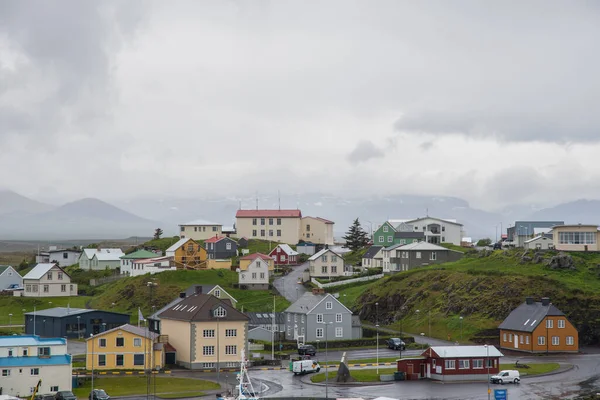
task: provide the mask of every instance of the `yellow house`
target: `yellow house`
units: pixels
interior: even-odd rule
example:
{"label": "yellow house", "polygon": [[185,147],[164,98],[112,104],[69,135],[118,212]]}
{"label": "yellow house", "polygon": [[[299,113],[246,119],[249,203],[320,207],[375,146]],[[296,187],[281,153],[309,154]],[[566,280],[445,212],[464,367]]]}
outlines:
{"label": "yellow house", "polygon": [[164,364],[163,344],[158,342],[158,334],[146,330],[146,328],[138,327],[128,324],[97,334],[86,339],[86,370],[117,370],[121,369],[128,370],[139,370],[163,368]]}
{"label": "yellow house", "polygon": [[202,269],[206,268],[207,252],[199,243],[190,238],[182,238],[166,250],[165,255],[169,257],[172,257],[177,269]]}
{"label": "yellow house", "polygon": [[239,267],[241,271],[247,271],[248,267],[255,259],[260,258],[268,267],[268,271],[272,274],[274,270],[274,259],[267,255],[260,253],[254,253],[240,258],[239,263]]}
{"label": "yellow house", "polygon": [[176,363],[184,367],[193,369],[239,368],[242,350],[246,350],[248,317],[244,314],[232,307],[230,302],[221,300],[214,296],[206,294],[194,294],[169,307],[158,315],[160,319],[161,334],[168,339],[169,343],[177,349],[176,358]]}

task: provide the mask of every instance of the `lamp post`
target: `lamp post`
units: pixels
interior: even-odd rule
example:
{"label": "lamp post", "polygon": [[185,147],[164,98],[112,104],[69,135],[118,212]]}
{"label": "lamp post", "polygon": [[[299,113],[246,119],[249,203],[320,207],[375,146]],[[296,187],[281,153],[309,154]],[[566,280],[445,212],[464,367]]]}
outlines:
{"label": "lamp post", "polygon": [[378,302],[376,302],[376,347],[376,351],[377,375],[379,375],[379,332],[378,313]]}
{"label": "lamp post", "polygon": [[104,322],[102,323],[103,331],[104,333],[106,330],[106,322]]}
{"label": "lamp post", "polygon": [[420,331],[420,321],[419,317],[420,315],[420,311],[418,308],[415,312],[417,317],[417,330]]}
{"label": "lamp post", "polygon": [[431,337],[431,310],[429,310],[428,313],[428,336]]}
{"label": "lamp post", "polygon": [[[403,315],[401,315],[400,322],[401,326],[400,333],[400,339],[403,343],[402,334],[403,336]],[[399,358],[401,359],[402,357],[402,343],[399,349]],[[401,312],[402,314],[406,307],[402,305],[401,310]]]}
{"label": "lamp post", "polygon": [[91,342],[92,340],[91,368],[92,371],[91,376],[91,392],[90,392],[93,398],[94,384],[94,335],[92,334],[90,334]]}
{"label": "lamp post", "polygon": [[[144,360],[145,368],[147,364],[146,372],[147,376],[147,399],[149,400],[150,396],[150,385],[152,377],[152,357],[151,342],[148,338],[150,337],[149,332],[148,322],[146,317],[145,324],[146,322],[145,343],[145,355]],[[158,284],[153,281],[148,281],[147,286],[149,290],[150,298],[150,306],[152,306],[153,300],[153,290]]]}
{"label": "lamp post", "polygon": [[487,378],[487,382],[488,390],[487,388],[488,396],[488,400],[490,400],[491,391],[490,388],[490,382],[489,363],[489,348],[487,344],[485,344],[486,352],[486,356]]}
{"label": "lamp post", "polygon": [[326,385],[326,400],[328,397],[328,347],[328,331],[329,325],[333,324],[333,322],[326,322],[324,321],[321,323],[325,325],[325,340],[326,344],[325,359],[326,357],[325,365]]}
{"label": "lamp post", "polygon": [[463,316],[461,316],[459,317],[460,323],[460,328],[461,332],[460,339],[461,343],[463,340]]}
{"label": "lamp post", "polygon": [[77,319],[77,327],[78,339],[81,339],[81,331],[80,318],[82,317],[78,316],[76,317]]}
{"label": "lamp post", "polygon": [[13,314],[11,313],[7,314],[9,315],[9,326],[12,326],[12,318]]}

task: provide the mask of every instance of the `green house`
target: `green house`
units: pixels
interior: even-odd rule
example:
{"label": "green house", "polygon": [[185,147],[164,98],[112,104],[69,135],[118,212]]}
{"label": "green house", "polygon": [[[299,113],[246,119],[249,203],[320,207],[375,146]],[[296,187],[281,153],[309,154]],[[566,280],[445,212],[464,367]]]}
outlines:
{"label": "green house", "polygon": [[379,246],[388,247],[394,244],[394,234],[396,233],[396,229],[387,220],[374,232],[373,237],[373,245]]}

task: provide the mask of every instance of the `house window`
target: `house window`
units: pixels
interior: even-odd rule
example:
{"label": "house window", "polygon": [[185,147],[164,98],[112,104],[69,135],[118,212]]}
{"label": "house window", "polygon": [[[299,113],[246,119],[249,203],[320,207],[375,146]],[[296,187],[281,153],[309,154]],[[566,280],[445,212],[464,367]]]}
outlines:
{"label": "house window", "polygon": [[47,274],[47,278],[48,280],[52,280],[52,274],[53,276],[52,272],[48,272]]}
{"label": "house window", "polygon": [[228,355],[236,355],[237,353],[237,346],[235,345],[226,345],[225,348],[225,354]]}
{"label": "house window", "polygon": [[552,345],[555,346],[559,346],[560,344],[560,340],[559,336],[553,336],[552,339]]}
{"label": "house window", "polygon": [[337,262],[337,256],[333,255],[331,255],[331,262]]}
{"label": "house window", "polygon": [[71,293],[73,290],[73,286],[71,283],[70,288]]}
{"label": "house window", "polygon": [[221,293],[219,289],[216,289],[214,292],[214,296],[218,298],[222,297],[221,296]]}
{"label": "house window", "polygon": [[144,354],[134,354],[134,365],[145,365],[144,362]]}
{"label": "house window", "polygon": [[459,360],[459,369],[469,369],[469,360]]}
{"label": "house window", "polygon": [[142,342],[141,338],[134,338],[133,343],[134,343],[134,347],[141,347],[142,343]]}
{"label": "house window", "polygon": [[272,237],[273,237],[274,233],[273,235],[273,231],[271,228],[269,231],[269,236]]}
{"label": "house window", "polygon": [[264,229],[261,229],[261,235],[259,236],[263,237],[267,236],[266,235],[265,231],[266,232]]}
{"label": "house window", "polygon": [[524,338],[523,335],[519,335],[519,339],[521,344],[525,343],[524,342]]}
{"label": "house window", "polygon": [[301,322],[303,325],[304,321],[304,315],[301,315]]}
{"label": "house window", "polygon": [[403,244],[402,245],[406,244],[406,240],[404,239],[400,239],[399,244]]}
{"label": "house window", "polygon": [[538,345],[543,346],[541,345],[545,345],[545,337],[543,336],[538,336]]}
{"label": "house window", "polygon": [[212,229],[213,232],[217,232],[218,230],[217,226],[213,226]]}
{"label": "house window", "polygon": [[51,355],[50,352],[50,347],[39,347],[38,350],[38,356],[41,357],[48,357]]}
{"label": "house window", "polygon": [[261,225],[265,225],[265,218],[261,218]]}
{"label": "house window", "polygon": [[437,260],[437,253],[435,252],[431,252],[430,256],[430,260],[433,261]]}
{"label": "house window", "polygon": [[48,293],[49,291],[49,285],[43,285],[43,289],[44,293]]}
{"label": "house window", "polygon": [[106,366],[106,355],[102,354],[100,355],[98,355],[98,365],[101,366]]}
{"label": "house window", "polygon": [[30,370],[30,374],[35,376],[39,375],[39,368],[31,368]]}
{"label": "house window", "polygon": [[104,338],[100,338],[99,341],[99,347],[106,347],[106,339]]}
{"label": "house window", "polygon": [[256,279],[257,277],[257,273],[253,272],[252,275],[252,279]]}
{"label": "house window", "polygon": [[322,266],[322,273],[325,273],[326,275],[327,271],[327,266]]}
{"label": "house window", "polygon": [[215,353],[215,346],[203,346],[203,355],[206,356],[213,356]]}
{"label": "house window", "polygon": [[5,377],[10,376],[10,369],[3,369],[2,372],[2,376]]}
{"label": "house window", "polygon": [[339,338],[343,337],[343,327],[336,327],[335,330],[335,337]]}
{"label": "house window", "polygon": [[321,261],[323,262],[327,262],[327,255],[322,255],[321,257]]}
{"label": "house window", "polygon": [[277,218],[277,225],[281,225],[281,218]]}
{"label": "house window", "polygon": [[378,238],[378,242],[382,243],[386,242],[384,240],[384,236],[379,236]]}
{"label": "house window", "polygon": [[124,364],[124,355],[122,354],[117,354],[116,357],[116,366],[123,366]]}
{"label": "house window", "polygon": [[252,236],[255,237],[257,236],[257,230],[252,230]]}
{"label": "house window", "polygon": [[215,363],[205,362],[200,364],[202,365],[202,368],[215,368]]}
{"label": "house window", "polygon": [[511,333],[509,333],[509,337],[508,341],[511,342],[512,342],[513,334]]}
{"label": "house window", "polygon": [[572,336],[567,336],[566,339],[566,344],[569,345],[574,345],[574,337]]}
{"label": "house window", "polygon": [[393,241],[393,236],[388,236],[387,241],[388,243],[392,243]]}
{"label": "house window", "polygon": [[116,347],[124,347],[124,338],[122,337],[117,337],[116,340]]}
{"label": "house window", "polygon": [[265,273],[261,272],[260,275],[260,279],[265,279]]}
{"label": "house window", "polygon": [[269,218],[269,225],[273,225],[273,220],[274,222],[273,218]]}
{"label": "house window", "polygon": [[476,359],[474,360],[473,361],[473,368],[476,369],[482,369],[483,367],[483,359]]}
{"label": "house window", "polygon": [[530,342],[529,336],[527,334],[525,337],[525,341],[526,343],[524,344],[529,344]]}
{"label": "house window", "polygon": [[58,392],[59,390],[59,386],[51,386],[50,389],[51,392]]}
{"label": "house window", "polygon": [[62,272],[58,272],[57,275],[58,280],[62,280],[63,278],[63,274]]}
{"label": "house window", "polygon": [[218,318],[222,318],[226,316],[226,310],[222,307],[218,307],[214,312],[214,316]]}
{"label": "house window", "polygon": [[229,243],[226,243],[226,250],[231,250],[231,243],[227,242]]}
{"label": "house window", "polygon": [[194,227],[194,231],[197,232],[198,231],[198,227]]}
{"label": "house window", "polygon": [[28,351],[27,349],[23,349],[23,356],[26,357],[28,356]]}
{"label": "house window", "polygon": [[291,318],[289,312],[287,315],[287,322],[290,322]]}
{"label": "house window", "polygon": [[316,314],[316,319],[317,323],[323,323],[323,314]]}
{"label": "house window", "polygon": [[565,320],[561,319],[559,319],[558,322],[558,328],[565,328]]}
{"label": "house window", "polygon": [[401,253],[401,257],[404,258],[408,258],[408,252],[404,251]]}
{"label": "house window", "polygon": [[332,302],[326,302],[326,308],[327,310],[331,310],[332,308]]}
{"label": "house window", "polygon": [[489,358],[487,359],[486,360],[486,368],[493,368],[494,366],[494,360],[490,358]]}
{"label": "house window", "polygon": [[237,329],[226,329],[226,337],[236,337],[237,335]]}
{"label": "house window", "polygon": [[506,342],[507,340],[507,334],[505,333],[503,333],[503,341]]}
{"label": "house window", "polygon": [[445,360],[445,369],[454,369],[456,368],[455,364],[455,360]]}
{"label": "house window", "polygon": [[388,227],[389,226],[385,225],[383,227],[383,232],[388,232]]}
{"label": "house window", "polygon": [[181,232],[185,232],[185,227],[183,226],[181,226],[180,229]]}
{"label": "house window", "polygon": [[281,237],[281,230],[277,230],[277,237]]}
{"label": "house window", "polygon": [[317,328],[316,331],[316,337],[319,338],[323,338],[323,328]]}
{"label": "house window", "polygon": [[546,322],[546,328],[551,329],[549,328],[553,328],[553,320],[549,319],[547,319]]}
{"label": "house window", "polygon": [[333,265],[331,267],[331,273],[337,273],[337,266]]}
{"label": "house window", "polygon": [[252,220],[252,225],[257,225],[257,219],[255,218],[253,219]]}
{"label": "house window", "polygon": [[66,292],[66,286],[67,285],[63,284],[61,286],[61,292]]}
{"label": "house window", "polygon": [[416,257],[417,259],[421,259],[421,252],[416,252]]}

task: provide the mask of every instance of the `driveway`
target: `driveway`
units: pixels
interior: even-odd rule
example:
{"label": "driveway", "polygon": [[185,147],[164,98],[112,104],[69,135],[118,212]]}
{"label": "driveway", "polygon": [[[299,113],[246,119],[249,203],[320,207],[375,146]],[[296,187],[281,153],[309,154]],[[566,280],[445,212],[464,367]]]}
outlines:
{"label": "driveway", "polygon": [[274,280],[274,285],[281,295],[291,302],[294,302],[301,296],[306,292],[306,288],[302,284],[298,284],[298,279],[302,277],[303,271],[309,266],[308,262],[306,263],[292,267],[292,271],[287,275],[279,277]]}
{"label": "driveway", "polygon": [[86,343],[81,341],[74,340],[68,339],[67,342],[67,350],[69,354],[73,355],[86,354]]}

